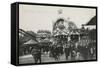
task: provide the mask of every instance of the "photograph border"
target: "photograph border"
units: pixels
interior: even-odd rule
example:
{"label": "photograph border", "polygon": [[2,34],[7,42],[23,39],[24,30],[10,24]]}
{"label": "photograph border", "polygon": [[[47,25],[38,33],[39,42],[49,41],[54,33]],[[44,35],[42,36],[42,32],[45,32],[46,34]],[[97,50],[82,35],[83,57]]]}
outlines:
{"label": "photograph border", "polygon": [[[98,50],[98,46],[97,48],[98,44],[97,46],[98,40],[98,36],[97,38],[98,34],[97,30],[98,31],[97,25],[98,21],[97,23],[97,16],[98,18],[97,14],[98,8],[97,6],[87,6],[73,5],[69,5],[55,4],[41,3],[36,3],[22,2],[15,2],[16,6],[16,64],[17,66],[28,65],[39,65],[48,64],[52,64],[65,63],[73,63],[80,62],[84,62],[97,61],[98,59],[97,60],[98,56],[97,58],[98,54],[97,52]],[[94,60],[84,60],[72,61],[68,61],[54,62],[50,62],[36,63],[31,63],[19,64],[19,44],[18,46],[19,40],[19,33],[18,35],[19,31],[19,6],[20,4],[25,5],[35,5],[46,6],[50,6],[63,7],[70,7],[83,8],[87,8],[96,9],[96,59]],[[14,3],[13,2],[13,4],[14,4]]]}

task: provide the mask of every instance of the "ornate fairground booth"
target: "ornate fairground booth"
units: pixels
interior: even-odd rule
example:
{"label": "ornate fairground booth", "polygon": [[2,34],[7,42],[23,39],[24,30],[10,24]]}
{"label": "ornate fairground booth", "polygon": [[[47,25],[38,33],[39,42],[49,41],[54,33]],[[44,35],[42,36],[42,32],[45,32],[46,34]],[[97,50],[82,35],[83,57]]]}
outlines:
{"label": "ornate fairground booth", "polygon": [[59,16],[56,20],[53,25],[53,39],[56,41],[53,41],[57,43],[55,44],[60,44],[61,46],[65,44],[69,41],[79,40],[79,33],[77,27],[74,23],[75,22],[73,22],[68,19],[70,19],[69,16],[66,20],[65,18],[61,16],[62,12],[62,10],[59,10],[59,12],[58,10]]}
{"label": "ornate fairground booth", "polygon": [[80,41],[80,34],[78,29],[75,29],[70,32],[70,37],[71,41],[76,42]]}
{"label": "ornate fairground booth", "polygon": [[58,20],[54,23],[53,28],[53,36],[58,43],[63,43],[67,41],[68,39],[68,33],[64,24],[65,20],[62,18],[58,18],[60,19],[56,19]]}

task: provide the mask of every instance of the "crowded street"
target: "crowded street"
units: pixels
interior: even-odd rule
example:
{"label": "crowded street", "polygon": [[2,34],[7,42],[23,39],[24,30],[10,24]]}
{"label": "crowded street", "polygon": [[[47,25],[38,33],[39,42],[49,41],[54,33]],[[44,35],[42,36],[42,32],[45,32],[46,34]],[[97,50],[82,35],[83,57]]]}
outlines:
{"label": "crowded street", "polygon": [[[79,26],[79,18],[77,21],[78,23],[75,22],[69,17],[66,18],[62,17],[63,13],[63,10],[61,9],[57,10],[58,14],[58,16],[54,22],[48,23],[44,23],[51,26],[47,31],[46,25],[40,24],[43,26],[40,28],[39,29],[34,27],[33,31],[32,30],[29,26],[30,30],[27,30],[27,31],[21,28],[19,30],[19,64],[36,63],[45,63],[56,62],[60,62],[77,61],[83,61],[96,60],[96,48],[97,50],[96,41],[96,26],[95,19],[96,21],[96,16],[90,17],[89,21],[82,23]],[[36,30],[35,32],[34,30],[35,28]],[[34,25],[33,23],[32,28]],[[45,28],[43,29],[41,28]]]}

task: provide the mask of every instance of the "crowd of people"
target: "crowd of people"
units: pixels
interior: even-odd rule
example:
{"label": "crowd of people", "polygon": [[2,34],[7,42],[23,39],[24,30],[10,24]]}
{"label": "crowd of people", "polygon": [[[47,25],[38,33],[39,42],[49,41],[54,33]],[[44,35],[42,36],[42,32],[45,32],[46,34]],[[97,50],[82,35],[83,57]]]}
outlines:
{"label": "crowd of people", "polygon": [[[60,47],[59,45],[58,47],[59,44],[52,44],[48,46],[33,48],[31,51],[31,53],[35,61],[35,63],[41,63],[42,62],[41,59],[41,55],[45,53],[46,53],[47,55],[48,53],[50,58],[54,58],[55,61],[60,61],[60,56],[64,55],[66,57],[66,61],[68,61],[69,59],[69,61],[84,60],[89,60],[94,59],[94,58],[96,54],[96,43],[94,42],[92,42],[88,44],[83,46],[84,45],[81,45],[77,42],[69,41],[71,42],[67,42],[66,44],[60,44]],[[85,44],[84,42],[83,44]]]}

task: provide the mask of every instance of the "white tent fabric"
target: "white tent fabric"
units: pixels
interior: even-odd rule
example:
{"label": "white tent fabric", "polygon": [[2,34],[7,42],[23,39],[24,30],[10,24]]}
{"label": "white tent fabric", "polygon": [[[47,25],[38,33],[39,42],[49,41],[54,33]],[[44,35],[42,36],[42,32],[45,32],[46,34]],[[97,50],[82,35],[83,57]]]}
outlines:
{"label": "white tent fabric", "polygon": [[23,44],[34,44],[38,43],[34,40],[32,39],[30,40]]}

